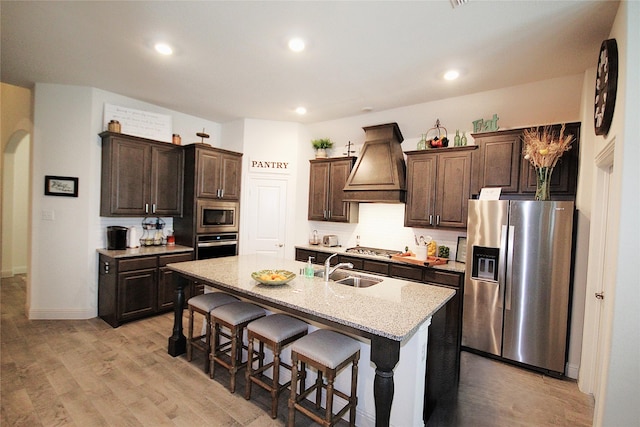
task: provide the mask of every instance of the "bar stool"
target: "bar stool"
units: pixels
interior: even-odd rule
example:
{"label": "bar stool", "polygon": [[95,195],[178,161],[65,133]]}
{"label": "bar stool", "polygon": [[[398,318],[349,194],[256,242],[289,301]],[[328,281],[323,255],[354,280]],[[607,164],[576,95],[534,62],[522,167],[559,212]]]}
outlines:
{"label": "bar stool", "polygon": [[[311,418],[322,426],[327,427],[335,425],[348,410],[350,412],[349,425],[355,426],[357,399],[356,391],[357,387],[357,367],[360,354],[360,345],[356,340],[331,330],[319,329],[299,339],[291,345],[292,365],[292,376],[291,393],[288,403],[289,412],[288,421],[288,426],[293,427],[295,422],[295,411],[298,410]],[[318,370],[316,382],[306,390],[302,387],[300,393],[295,392],[297,388],[295,382],[298,378],[298,362],[311,366]],[[337,373],[350,363],[352,364],[351,387],[350,396],[334,388],[334,381]],[[306,397],[315,390],[316,394],[315,408],[321,410],[321,390],[326,388],[326,408],[323,417],[306,408],[302,404]],[[334,394],[346,400],[347,404],[335,415],[333,415],[333,402]],[[323,373],[328,381],[323,383]]]}
{"label": "bar stool", "polygon": [[[188,300],[189,320],[187,342],[186,340],[187,361],[192,361],[193,347],[205,352],[205,360],[204,371],[208,373],[209,363],[209,354],[211,350],[210,342],[211,332],[211,322],[209,314],[212,309],[230,303],[239,301],[239,299],[231,295],[221,292],[214,292],[198,295],[193,297]],[[205,317],[206,321],[206,328],[205,335],[193,336],[194,316],[194,312],[199,313]],[[202,344],[202,338],[205,338],[205,345]]]}
{"label": "bar stool", "polygon": [[[223,366],[230,371],[230,389],[231,393],[235,393],[236,379],[236,374],[247,362],[243,362],[242,351],[247,348],[243,343],[243,336],[244,328],[252,321],[265,316],[266,314],[265,310],[258,306],[247,302],[241,301],[223,305],[212,310],[210,314],[215,345],[209,355],[210,363],[210,378],[214,378],[216,363]],[[247,360],[251,363],[254,359],[254,353],[248,353]],[[227,338],[230,341],[220,344],[220,336]],[[229,333],[227,334],[222,331],[221,327],[228,329]]]}
{"label": "bar stool", "polygon": [[[255,383],[270,392],[272,401],[271,406],[271,418],[277,418],[278,398],[280,393],[290,385],[292,381],[279,385],[280,365],[290,370],[292,366],[281,361],[280,357],[281,351],[284,347],[307,334],[308,326],[306,322],[283,314],[274,314],[254,321],[248,324],[247,328],[248,342],[248,354],[253,354],[254,340],[259,340],[260,349],[258,353],[259,357],[259,368],[254,370],[252,362],[248,364],[245,374],[246,386],[245,399],[250,400],[252,383]],[[272,350],[274,359],[268,364],[264,364],[264,345]],[[272,379],[270,383],[260,375],[269,368],[273,368]]]}

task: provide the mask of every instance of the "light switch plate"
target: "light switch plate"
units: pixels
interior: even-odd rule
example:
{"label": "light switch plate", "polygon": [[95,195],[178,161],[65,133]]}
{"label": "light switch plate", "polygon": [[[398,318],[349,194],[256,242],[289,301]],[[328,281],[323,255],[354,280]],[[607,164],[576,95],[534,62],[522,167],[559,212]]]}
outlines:
{"label": "light switch plate", "polygon": [[42,220],[53,221],[55,218],[55,211],[51,210],[42,210],[41,216],[42,214]]}

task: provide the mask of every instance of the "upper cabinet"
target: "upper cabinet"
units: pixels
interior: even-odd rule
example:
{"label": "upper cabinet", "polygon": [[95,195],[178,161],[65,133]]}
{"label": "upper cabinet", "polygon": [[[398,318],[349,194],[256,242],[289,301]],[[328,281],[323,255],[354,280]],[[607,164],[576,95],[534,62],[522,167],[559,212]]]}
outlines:
{"label": "upper cabinet", "polygon": [[[532,198],[536,190],[536,181],[535,170],[528,161],[523,158],[523,143],[522,136],[525,129],[514,129],[502,131],[473,134],[475,141],[479,148],[474,154],[474,167],[472,179],[472,194],[478,194],[483,187],[502,187],[501,193],[507,198]],[[551,180],[551,195],[559,198],[567,196],[571,197],[575,196],[577,187],[578,161],[580,134],[580,123],[567,123],[564,132],[575,136],[571,149],[560,158],[554,170]],[[561,125],[557,124],[552,126],[553,131],[559,132]]]}
{"label": "upper cabinet", "polygon": [[472,146],[427,150],[407,152],[407,198],[405,210],[405,227],[428,227],[465,228],[467,223],[467,207],[470,196],[470,188],[472,165],[472,152],[478,147]]}
{"label": "upper cabinet", "polygon": [[343,189],[345,185],[356,159],[355,157],[345,157],[341,158],[318,159],[310,161],[310,182],[309,193],[308,220],[342,222],[353,222],[357,221],[357,205],[350,203],[344,201],[344,193]]}
{"label": "upper cabinet", "polygon": [[[195,173],[193,177],[187,176],[187,180],[195,179],[195,197],[200,198],[233,200],[239,200],[240,196],[240,190],[242,154],[214,148],[204,144],[190,144],[185,147],[189,158],[195,158]],[[193,154],[189,152],[193,150]]]}
{"label": "upper cabinet", "polygon": [[182,147],[138,137],[108,132],[100,133],[102,140],[102,173],[101,196],[101,216],[128,216],[132,217],[152,215],[157,216],[181,216],[182,211],[184,156]]}

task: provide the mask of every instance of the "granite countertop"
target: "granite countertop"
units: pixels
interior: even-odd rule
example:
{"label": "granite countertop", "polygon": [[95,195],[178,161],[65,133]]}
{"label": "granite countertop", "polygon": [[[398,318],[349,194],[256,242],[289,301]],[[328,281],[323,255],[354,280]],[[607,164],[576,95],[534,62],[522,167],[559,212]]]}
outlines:
{"label": "granite countertop", "polygon": [[[295,245],[296,248],[328,253],[337,253],[355,257],[365,258],[406,265],[407,263],[400,262],[387,257],[360,254],[356,253],[346,253],[346,247],[328,247],[320,245]],[[440,270],[465,274],[465,264],[460,262],[449,260],[447,264],[442,264],[424,268],[431,268]]]}
{"label": "granite countertop", "polygon": [[[306,278],[299,275],[300,269],[306,265],[302,262],[254,254],[168,264],[168,268],[215,287],[266,304],[273,303],[277,306],[288,308],[350,327],[363,332],[365,336],[378,335],[397,341],[408,339],[418,328],[445,304],[455,294],[454,290],[446,288],[386,277],[377,276],[384,281],[367,288],[357,288],[332,282],[325,283],[320,277]],[[262,285],[252,279],[251,273],[266,269],[282,269],[294,272],[298,276],[288,284],[277,286]],[[375,276],[357,272],[358,275]]]}
{"label": "granite countertop", "polygon": [[135,248],[131,248],[123,250],[112,250],[101,248],[97,249],[97,252],[106,256],[113,258],[123,258],[145,256],[161,255],[186,252],[191,252],[195,249],[191,247],[179,245],[173,245],[171,246],[150,246]]}

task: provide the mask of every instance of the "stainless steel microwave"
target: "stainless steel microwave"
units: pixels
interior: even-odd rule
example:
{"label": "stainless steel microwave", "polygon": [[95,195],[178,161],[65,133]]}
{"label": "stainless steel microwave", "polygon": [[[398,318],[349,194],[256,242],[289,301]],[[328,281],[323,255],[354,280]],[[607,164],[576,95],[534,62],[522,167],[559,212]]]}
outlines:
{"label": "stainless steel microwave", "polygon": [[196,231],[198,234],[207,233],[234,232],[238,232],[239,210],[239,202],[227,202],[199,199],[197,202]]}

